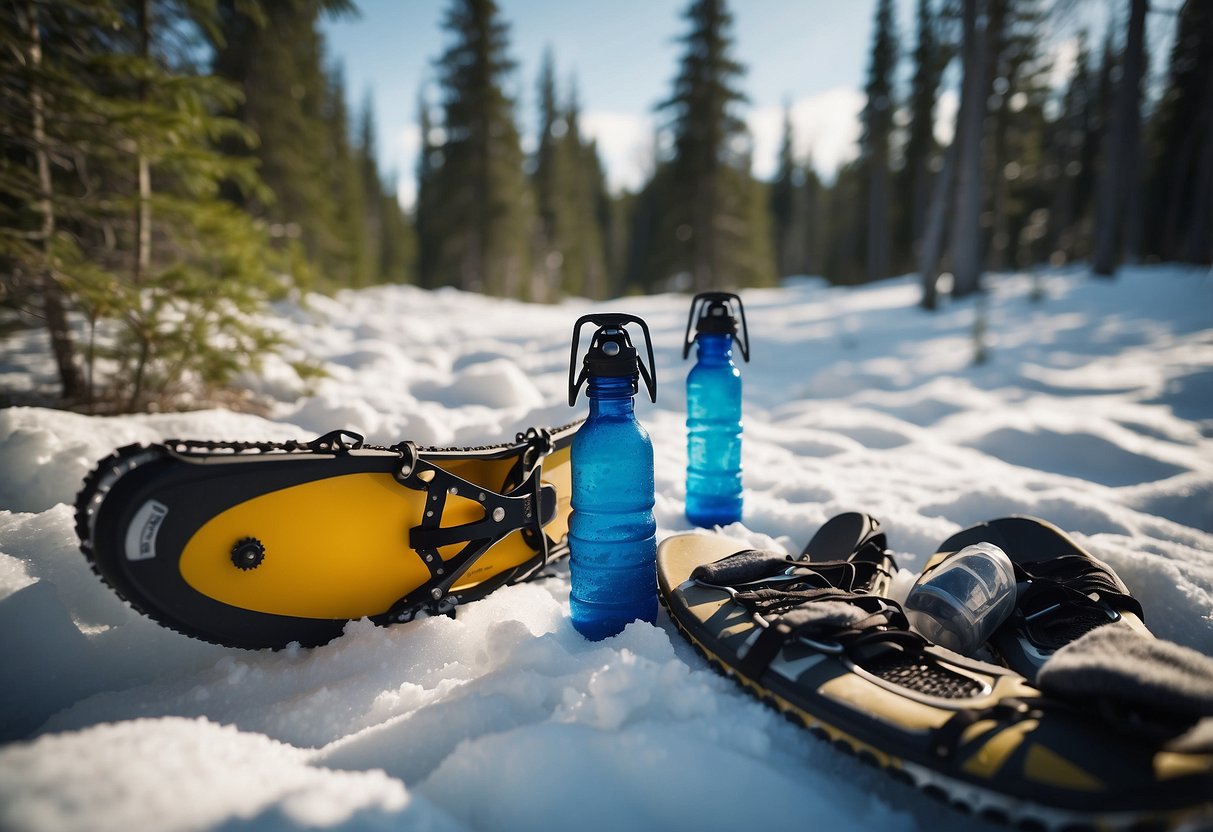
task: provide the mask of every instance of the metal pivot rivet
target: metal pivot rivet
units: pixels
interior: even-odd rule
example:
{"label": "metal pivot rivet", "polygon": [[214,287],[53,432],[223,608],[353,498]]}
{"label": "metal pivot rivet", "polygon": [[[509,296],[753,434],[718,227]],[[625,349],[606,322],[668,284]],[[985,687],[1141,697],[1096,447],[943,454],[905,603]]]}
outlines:
{"label": "metal pivot rivet", "polygon": [[407,476],[411,475],[413,469],[411,465],[406,466],[402,466],[401,473],[403,476]]}
{"label": "metal pivot rivet", "polygon": [[425,561],[428,563],[433,561],[433,555],[431,554],[426,554],[425,557]]}
{"label": "metal pivot rivet", "polygon": [[441,576],[445,574],[445,569],[443,568],[439,568],[435,571],[437,575]]}
{"label": "metal pivot rivet", "polygon": [[487,495],[483,492],[481,492],[478,499],[483,502],[486,498]]}
{"label": "metal pivot rivet", "polygon": [[435,587],[431,591],[431,596],[434,600],[438,600],[442,598],[443,592],[440,588]]}
{"label": "metal pivot rivet", "polygon": [[431,510],[426,512],[426,516],[428,517],[432,517],[433,515],[433,511]]}
{"label": "metal pivot rivet", "polygon": [[493,519],[497,522],[501,522],[505,516],[505,512],[504,508],[500,507],[495,508],[492,514]]}
{"label": "metal pivot rivet", "polygon": [[454,486],[448,487],[448,493],[452,495],[458,495],[458,488]]}

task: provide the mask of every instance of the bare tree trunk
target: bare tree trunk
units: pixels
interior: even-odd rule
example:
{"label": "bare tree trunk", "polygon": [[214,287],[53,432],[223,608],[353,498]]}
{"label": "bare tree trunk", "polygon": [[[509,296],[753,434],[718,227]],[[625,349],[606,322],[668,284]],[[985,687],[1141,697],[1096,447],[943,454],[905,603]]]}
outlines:
{"label": "bare tree trunk", "polygon": [[696,204],[692,210],[691,235],[690,241],[691,247],[692,284],[696,293],[713,289],[717,279],[716,240],[718,231],[715,225],[718,217],[717,202],[717,178],[714,170],[705,173],[698,183]]}
{"label": "bare tree trunk", "polygon": [[56,219],[45,123],[45,104],[39,77],[42,67],[42,45],[36,3],[26,2],[24,9],[24,24],[27,36],[26,55],[30,67],[29,102],[32,124],[33,149],[39,190],[34,206],[41,219],[37,240],[40,251],[39,278],[46,324],[61,383],[61,394],[64,400],[74,400],[81,396],[84,386],[80,370],[76,362],[73,342],[67,318],[66,300],[54,269],[51,250],[56,228]]}
{"label": "bare tree trunk", "polygon": [[1143,62],[1145,22],[1148,0],[1130,0],[1130,17],[1120,80],[1117,89],[1111,127],[1104,140],[1103,163],[1098,190],[1093,270],[1096,275],[1109,277],[1114,274],[1117,262],[1117,247],[1124,216],[1127,192],[1138,177],[1140,149],[1140,91]]}
{"label": "bare tree trunk", "polygon": [[[135,249],[132,270],[132,283],[138,292],[150,270],[151,256],[151,195],[150,162],[140,147],[136,152],[137,182],[137,201],[134,218]],[[127,407],[133,411],[137,409],[142,396],[147,364],[151,350],[151,333],[141,330],[139,337],[141,341],[138,361]],[[151,0],[141,0],[137,8],[137,23],[140,40],[139,53],[144,62],[150,61],[151,31]],[[141,102],[146,101],[148,93],[147,81],[140,81],[138,95]],[[145,322],[139,321],[141,328]]]}
{"label": "bare tree trunk", "polygon": [[962,98],[966,103],[961,134],[953,140],[960,143],[957,171],[957,197],[952,219],[950,246],[954,279],[953,296],[962,297],[979,290],[982,268],[980,226],[982,175],[982,144],[986,111],[987,75],[987,21],[978,22],[978,0],[965,0],[963,8],[964,30],[964,82]]}
{"label": "bare tree trunk", "polygon": [[1063,253],[1067,261],[1073,254],[1075,186],[1074,177],[1068,172],[1073,164],[1078,161],[1078,149],[1071,139],[1071,135],[1074,131],[1072,122],[1068,119],[1062,123],[1066,135],[1060,158],[1060,171],[1055,184],[1054,197],[1049,216],[1047,238],[1050,257]]}
{"label": "bare tree trunk", "polygon": [[992,138],[993,154],[992,244],[989,259],[990,268],[996,272],[1004,271],[1008,266],[1008,250],[1011,244],[1009,230],[1008,204],[1009,200],[1009,184],[1005,174],[1007,150],[1008,112],[1007,106],[1003,102],[993,116],[994,134]]}
{"label": "bare tree trunk", "polygon": [[946,212],[953,199],[959,148],[960,126],[965,118],[965,105],[963,101],[957,113],[952,140],[945,152],[942,169],[935,181],[923,229],[919,266],[923,287],[922,307],[933,311],[937,306],[937,287],[940,262],[944,248]]}
{"label": "bare tree trunk", "polygon": [[929,200],[932,192],[931,185],[931,174],[930,165],[934,152],[932,152],[914,172],[911,199],[911,231],[910,252],[911,256],[920,254],[922,241],[924,236]]}
{"label": "bare tree trunk", "polygon": [[[1213,254],[1213,190],[1213,151],[1206,149],[1200,158],[1192,191],[1192,215],[1188,225],[1182,250],[1183,260],[1187,262],[1208,264]],[[1208,136],[1213,129],[1213,84],[1207,84],[1201,121],[1193,132]]]}
{"label": "bare tree trunk", "polygon": [[[138,286],[146,275],[150,268],[151,246],[151,187],[149,159],[141,149],[137,153],[137,177],[138,199],[135,212],[135,239],[136,245],[133,272],[134,283]],[[140,57],[146,62],[150,59],[151,27],[151,0],[140,0],[137,11],[137,23],[140,39]],[[141,81],[139,87],[139,100],[145,103],[148,93],[147,81]]]}

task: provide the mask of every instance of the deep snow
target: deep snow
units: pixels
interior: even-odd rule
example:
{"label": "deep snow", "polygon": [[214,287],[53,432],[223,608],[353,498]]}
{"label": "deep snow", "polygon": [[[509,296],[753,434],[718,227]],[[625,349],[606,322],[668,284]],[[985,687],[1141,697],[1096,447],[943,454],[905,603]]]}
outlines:
{"label": "deep snow", "polygon": [[[275,402],[271,420],[219,411],[99,419],[27,407],[0,410],[0,826],[6,830],[472,829],[983,828],[798,730],[706,668],[662,617],[595,645],[580,638],[569,624],[567,566],[552,580],[502,590],[459,614],[386,629],[357,621],[335,643],[313,650],[249,652],[207,645],[160,628],[127,608],[93,575],[75,546],[70,504],[86,471],[115,446],[167,438],[300,439],[343,426],[382,443],[468,444],[498,441],[529,425],[563,424],[577,414],[565,405],[571,322],[591,309],[633,312],[648,320],[656,339],[659,403],[637,408],[656,445],[658,537],[684,530],[685,372],[680,352],[689,298],[665,296],[533,306],[454,292],[382,287],[282,308],[275,321],[330,371],[313,396],[298,399],[299,382],[285,361],[274,361],[246,384]],[[990,362],[972,366],[973,301],[925,314],[910,278],[847,291],[811,279],[745,294],[754,362],[744,366],[746,517],[727,532],[749,543],[797,548],[828,516],[863,509],[883,520],[900,563],[902,592],[937,543],[966,524],[1013,513],[1037,514],[1061,526],[1115,567],[1142,602],[1155,633],[1213,656],[1213,274],[1154,266],[1127,270],[1110,283],[1076,271],[1041,273],[1044,301],[1033,304],[1029,275],[997,276],[988,303]],[[0,385],[30,389],[54,370],[39,332],[0,341]]]}

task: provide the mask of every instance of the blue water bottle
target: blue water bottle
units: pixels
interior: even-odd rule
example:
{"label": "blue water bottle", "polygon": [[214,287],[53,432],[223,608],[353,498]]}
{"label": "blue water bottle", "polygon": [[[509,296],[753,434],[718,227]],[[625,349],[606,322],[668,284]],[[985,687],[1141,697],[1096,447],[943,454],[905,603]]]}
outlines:
{"label": "blue water bottle", "polygon": [[[749,362],[749,341],[742,303],[736,294],[721,292],[703,292],[694,297],[684,339],[683,358],[687,357],[692,343],[698,344],[698,360],[687,376],[687,408],[688,456],[686,486],[686,516],[691,523],[705,527],[729,524],[741,520],[743,503],[741,449],[742,427],[742,385],[740,372],[732,359],[732,346],[736,342],[745,361]],[[738,318],[742,335],[738,336]]]}
{"label": "blue water bottle", "polygon": [[[650,437],[634,416],[634,401],[642,376],[652,400],[656,401],[656,381],[653,371],[653,352],[648,327],[642,319],[628,314],[604,313],[580,317],[574,326],[569,381],[569,404],[573,407],[582,384],[586,385],[591,412],[572,440],[572,512],[569,523],[571,620],[577,631],[592,641],[618,634],[631,620],[655,621],[657,610],[655,566],[656,526],[654,515],[654,456]],[[582,326],[587,323],[598,325],[583,361],[580,375],[575,376]],[[638,323],[646,340],[648,364],[642,363],[625,327]]]}

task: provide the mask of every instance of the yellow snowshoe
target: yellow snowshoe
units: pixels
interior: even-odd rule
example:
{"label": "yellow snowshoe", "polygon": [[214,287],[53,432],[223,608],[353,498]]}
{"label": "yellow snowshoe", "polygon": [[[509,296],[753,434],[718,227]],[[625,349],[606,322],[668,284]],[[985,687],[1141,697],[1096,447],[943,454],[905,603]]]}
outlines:
{"label": "yellow snowshoe", "polygon": [[566,554],[570,491],[570,445],[577,423],[554,430],[527,430],[512,443],[480,448],[421,448],[406,441],[390,447],[367,446],[359,435],[338,430],[310,442],[240,443],[173,440],[149,446],[128,446],[105,458],[87,478],[76,502],[76,524],[82,549],[97,574],[138,611],[183,634],[224,645],[247,648],[279,648],[293,642],[312,647],[340,635],[347,621],[367,617],[384,624],[408,621],[421,614],[447,614],[501,586],[538,576],[547,562]]}

